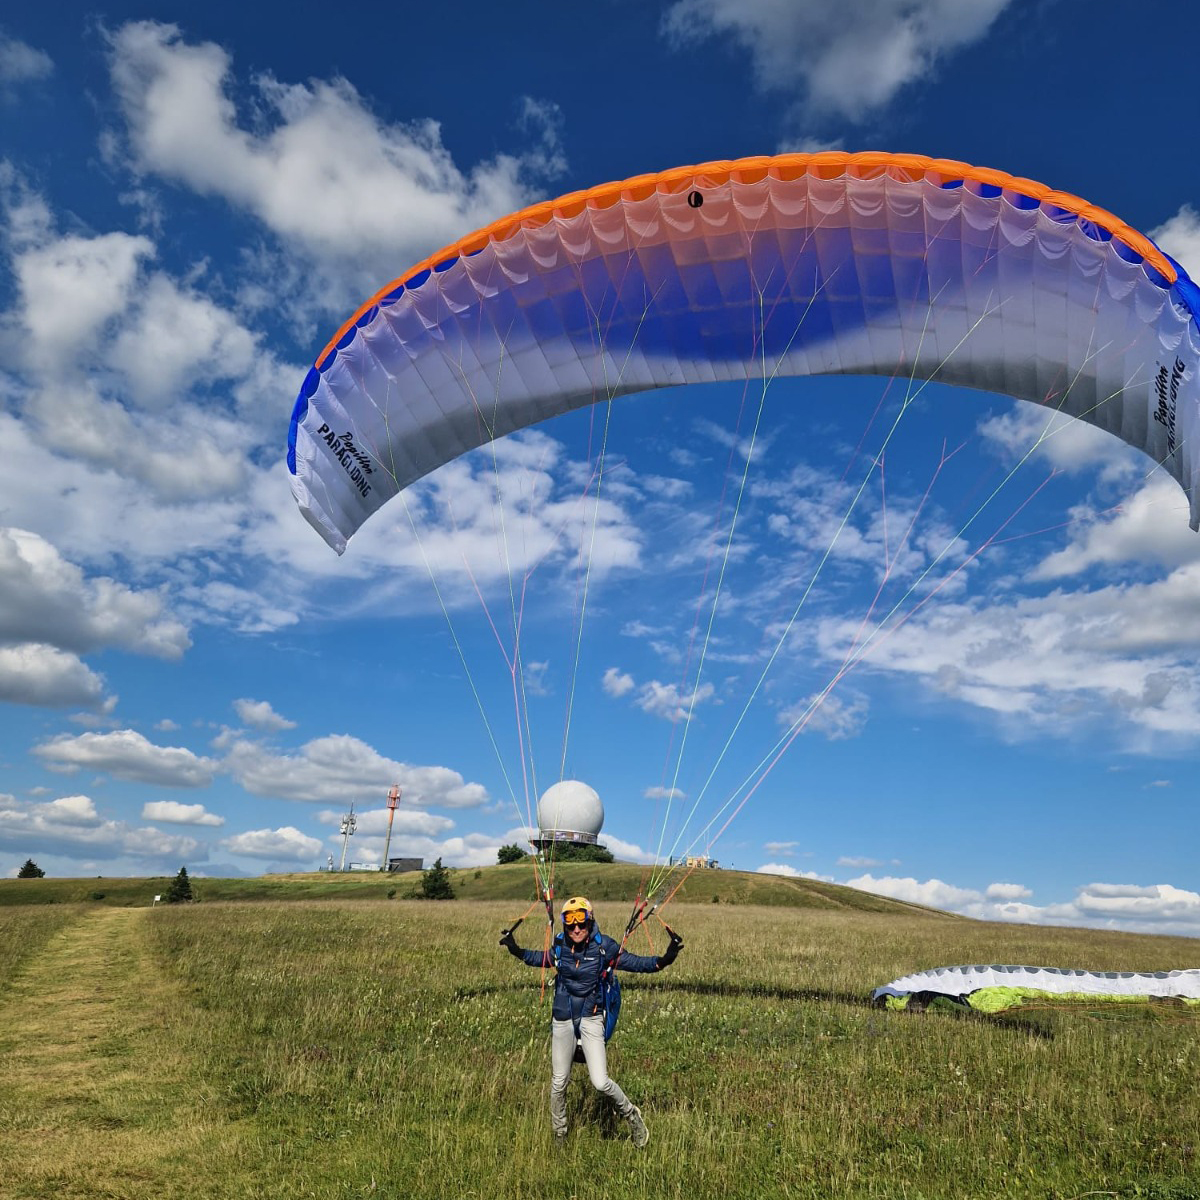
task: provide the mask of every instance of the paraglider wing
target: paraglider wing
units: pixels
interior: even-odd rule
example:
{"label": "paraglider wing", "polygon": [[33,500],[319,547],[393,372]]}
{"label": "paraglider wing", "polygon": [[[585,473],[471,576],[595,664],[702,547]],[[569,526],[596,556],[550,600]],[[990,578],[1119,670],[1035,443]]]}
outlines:
{"label": "paraglider wing", "polygon": [[1200,969],[1147,972],[1101,972],[1043,967],[1001,965],[943,966],[904,976],[874,990],[871,999],[876,1007],[906,1007],[910,997],[946,997],[981,1011],[995,1012],[1021,1003],[1025,999],[1144,1000],[1148,998],[1177,998],[1200,1006]]}
{"label": "paraglider wing", "polygon": [[338,553],[364,521],[404,487],[471,448],[567,411],[624,394],[691,383],[833,373],[898,374],[992,391],[1047,405],[1113,433],[1163,465],[1190,496],[1193,528],[1200,522],[1196,425],[1200,383],[1200,290],[1153,243],[1111,215],[1074,197],[995,171],[911,155],[822,153],[713,163],[607,185],[519,212],[449,247],[382,290],[343,326],[303,382],[293,415],[287,454],[293,491],[305,516]]}

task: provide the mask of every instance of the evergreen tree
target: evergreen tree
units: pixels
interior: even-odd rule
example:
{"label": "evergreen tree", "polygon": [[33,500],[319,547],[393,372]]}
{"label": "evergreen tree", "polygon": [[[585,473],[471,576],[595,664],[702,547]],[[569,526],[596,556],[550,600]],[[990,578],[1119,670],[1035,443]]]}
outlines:
{"label": "evergreen tree", "polygon": [[527,857],[527,853],[516,844],[508,844],[500,847],[498,851],[498,864],[507,864],[519,862],[523,860]]}
{"label": "evergreen tree", "polygon": [[165,902],[172,903],[191,902],[193,898],[190,880],[185,867],[181,867],[177,875],[170,884],[164,896]]}
{"label": "evergreen tree", "polygon": [[25,879],[30,878],[41,878],[45,876],[45,872],[30,857],[18,871],[17,878]]}
{"label": "evergreen tree", "polygon": [[418,898],[435,899],[454,899],[454,892],[448,870],[443,867],[440,856],[430,869],[423,871],[421,884],[418,894]]}

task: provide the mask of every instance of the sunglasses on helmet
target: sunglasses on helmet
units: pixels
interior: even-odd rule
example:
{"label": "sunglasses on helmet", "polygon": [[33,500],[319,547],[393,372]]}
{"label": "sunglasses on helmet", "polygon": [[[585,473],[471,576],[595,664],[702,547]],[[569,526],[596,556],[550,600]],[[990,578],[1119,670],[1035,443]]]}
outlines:
{"label": "sunglasses on helmet", "polygon": [[571,910],[563,913],[562,919],[564,926],[585,925],[590,918],[590,914],[583,910]]}

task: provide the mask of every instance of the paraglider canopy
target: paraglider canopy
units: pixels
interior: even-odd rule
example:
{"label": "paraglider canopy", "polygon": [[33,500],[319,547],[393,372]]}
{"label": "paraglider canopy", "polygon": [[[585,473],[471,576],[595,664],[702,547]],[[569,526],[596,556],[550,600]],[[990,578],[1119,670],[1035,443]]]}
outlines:
{"label": "paraglider canopy", "polygon": [[1152,241],[1111,214],[1073,196],[1003,172],[914,155],[821,153],[704,164],[609,184],[518,212],[453,244],[382,288],[341,327],[305,379],[293,413],[288,455],[292,489],[304,515],[339,554],[362,523],[404,487],[471,448],[561,413],[621,395],[691,383],[816,374],[898,374],[1002,393],[1050,407],[1112,433],[1150,456],[1178,481],[1190,497],[1193,528],[1200,522],[1200,441],[1195,428],[1200,385],[1200,290]]}

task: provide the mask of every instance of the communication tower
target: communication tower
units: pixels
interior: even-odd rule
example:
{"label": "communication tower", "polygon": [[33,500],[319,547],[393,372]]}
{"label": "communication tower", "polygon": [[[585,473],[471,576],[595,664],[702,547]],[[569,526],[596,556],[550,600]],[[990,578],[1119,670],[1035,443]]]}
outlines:
{"label": "communication tower", "polygon": [[401,788],[398,784],[392,786],[387,795],[387,807],[389,811],[387,831],[382,861],[379,870],[388,871],[390,842],[395,811],[399,804],[402,792]]}
{"label": "communication tower", "polygon": [[354,812],[354,802],[352,801],[349,812],[342,816],[339,831],[343,838],[343,845],[339,870],[344,872],[346,868],[346,857],[349,837],[355,833],[357,828],[357,818]]}

